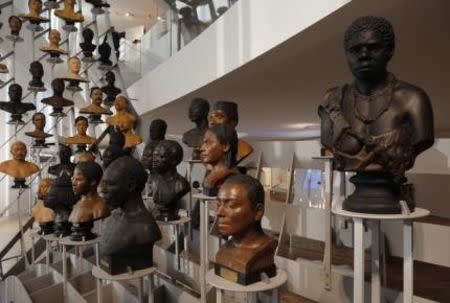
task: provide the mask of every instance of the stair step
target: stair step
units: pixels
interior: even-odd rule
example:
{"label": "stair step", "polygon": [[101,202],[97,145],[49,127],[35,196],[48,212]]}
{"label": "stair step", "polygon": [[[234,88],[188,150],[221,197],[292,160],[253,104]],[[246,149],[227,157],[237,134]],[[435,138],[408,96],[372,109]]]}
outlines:
{"label": "stair step", "polygon": [[54,285],[41,290],[37,291],[30,295],[31,298],[34,303],[38,303],[59,302],[64,302],[63,284],[62,282]]}
{"label": "stair step", "polygon": [[28,280],[36,278],[38,275],[39,274],[35,271],[27,271],[22,273],[17,276],[22,282],[23,283]]}
{"label": "stair step", "polygon": [[31,294],[42,289],[49,287],[61,281],[57,281],[53,273],[50,273],[43,275],[23,282],[24,287],[25,287],[29,294]]}
{"label": "stair step", "polygon": [[82,296],[91,292],[96,289],[96,280],[92,275],[91,271],[88,271],[81,274],[70,279],[69,280],[69,281],[72,285]]}

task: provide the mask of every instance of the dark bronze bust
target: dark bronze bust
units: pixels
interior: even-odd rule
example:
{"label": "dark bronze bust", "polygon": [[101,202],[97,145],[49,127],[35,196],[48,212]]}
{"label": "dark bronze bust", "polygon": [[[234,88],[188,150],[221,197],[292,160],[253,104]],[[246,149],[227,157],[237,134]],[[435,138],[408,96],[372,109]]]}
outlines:
{"label": "dark bronze bust", "polygon": [[108,206],[112,209],[116,208],[109,219],[105,223],[104,233],[100,243],[100,266],[106,271],[111,274],[117,274],[126,272],[129,267],[133,270],[137,270],[153,266],[153,243],[161,238],[161,232],[153,217],[146,208],[143,202],[141,193],[146,183],[147,175],[143,166],[139,161],[130,156],[123,156],[113,161],[104,172],[102,191]]}
{"label": "dark bronze bust", "polygon": [[45,143],[46,138],[53,136],[50,134],[45,132],[44,130],[46,123],[46,119],[45,115],[41,112],[37,112],[33,114],[32,118],[32,122],[35,128],[33,131],[29,132],[25,132],[25,135],[30,137],[34,139],[34,146],[37,147],[47,147],[46,141]]}
{"label": "dark bronze bust", "polygon": [[120,157],[125,155],[125,149],[124,151],[125,142],[125,138],[124,134],[120,131],[114,128],[110,132],[110,137],[109,144],[103,153],[102,158],[103,169],[105,169],[116,159]]}
{"label": "dark bronze bust", "polygon": [[109,4],[101,0],[86,0],[86,2],[92,4],[93,6],[93,8],[91,10],[92,13],[95,14],[99,15],[104,13],[103,7],[108,8],[111,6]]}
{"label": "dark bronze bust", "polygon": [[178,213],[179,203],[183,196],[190,191],[190,186],[186,179],[177,173],[177,165],[183,160],[183,150],[178,142],[170,140],[163,140],[155,147],[153,154],[152,179],[152,185],[153,201],[156,204],[160,214],[157,216],[157,220],[162,221],[171,221],[179,219]]}
{"label": "dark bronze bust", "polygon": [[11,120],[6,123],[10,124],[24,124],[24,121],[22,119],[22,115],[29,111],[36,110],[35,105],[31,103],[22,103],[22,87],[18,84],[11,84],[8,89],[8,93],[10,100],[9,102],[0,102],[0,109],[7,112],[11,114]]}
{"label": "dark bronze bust", "polygon": [[49,208],[53,210],[55,214],[55,220],[54,218],[55,228],[55,235],[64,237],[69,235],[71,231],[71,224],[68,220],[70,214],[72,210],[73,206],[78,199],[75,195],[72,188],[71,176],[66,173],[67,172],[62,172],[54,181],[47,194],[44,199],[44,206]]}
{"label": "dark bronze bust", "polygon": [[182,139],[183,143],[192,148],[193,148],[192,157],[193,160],[200,160],[200,146],[201,146],[204,134],[208,128],[208,115],[210,107],[208,101],[204,99],[200,98],[195,98],[192,102],[189,108],[189,119],[196,124],[196,127],[184,133]]}
{"label": "dark bronze bust", "polygon": [[74,102],[63,97],[64,89],[65,91],[64,82],[62,79],[54,79],[51,84],[53,91],[53,96],[42,99],[41,103],[51,105],[54,111],[50,115],[52,116],[63,117],[67,115],[63,112],[63,108],[66,107],[73,106]]}
{"label": "dark bronze bust", "polygon": [[92,43],[94,37],[94,33],[90,28],[86,28],[82,31],[83,41],[80,45],[81,49],[82,49],[84,57],[82,60],[84,61],[88,61],[92,60],[93,54],[96,48],[96,45]]}
{"label": "dark bronze bust", "polygon": [[408,203],[410,210],[414,209],[414,199],[411,195],[411,185],[406,184],[405,172],[413,166],[416,156],[434,144],[434,137],[432,108],[427,94],[420,88],[398,79],[387,71],[387,66],[394,53],[395,43],[394,31],[391,24],[383,18],[370,16],[356,19],[345,32],[344,45],[348,64],[355,78],[353,83],[330,89],[325,96],[324,104],[319,107],[319,115],[321,119],[321,141],[326,153],[334,155],[336,168],[343,171],[353,171],[357,174],[349,180],[357,187],[354,193],[344,200],[343,208],[348,211],[385,214],[402,212],[399,201],[404,200]]}
{"label": "dark bronze bust", "polygon": [[237,140],[236,132],[232,126],[228,124],[219,124],[210,127],[205,133],[201,149],[201,159],[205,166],[206,166],[207,172],[203,182],[203,194],[210,196],[216,196],[219,188],[226,178],[230,176],[238,173],[236,166]]}
{"label": "dark bronze bust", "polygon": [[107,85],[101,88],[104,93],[105,93],[106,97],[104,101],[104,103],[107,107],[111,107],[113,105],[116,98],[121,92],[122,90],[116,87],[115,84],[115,80],[116,80],[114,72],[110,71],[108,71],[105,75],[105,79],[107,83]]}
{"label": "dark bronze bust", "polygon": [[265,194],[264,189],[259,180],[247,175],[235,175],[229,177],[220,188],[218,195],[217,214],[217,221],[219,230],[222,235],[228,238],[226,244],[222,246],[217,253],[214,264],[215,272],[217,275],[236,283],[247,285],[261,280],[261,274],[264,273],[271,278],[276,274],[276,270],[274,262],[274,255],[277,245],[277,241],[264,233],[261,226],[261,221],[264,214],[264,208]]}
{"label": "dark bronze bust", "polygon": [[112,67],[112,62],[110,59],[111,51],[112,51],[110,46],[105,37],[105,38],[102,44],[99,45],[98,50],[100,56],[98,60],[100,63],[99,69],[108,69]]}
{"label": "dark bronze bust", "polygon": [[42,65],[39,61],[35,61],[30,64],[30,66],[29,71],[32,76],[32,80],[29,83],[29,87],[27,88],[31,91],[37,92],[41,91],[45,91],[46,89],[42,80],[42,78],[44,74],[44,70]]}
{"label": "dark bronze bust", "polygon": [[48,173],[55,176],[59,176],[64,173],[72,177],[75,166],[75,164],[71,162],[72,151],[70,147],[66,145],[60,144],[59,147],[59,155],[60,163],[49,167],[48,169]]}
{"label": "dark bronze bust", "polygon": [[166,129],[167,131],[167,125],[165,121],[161,119],[156,119],[151,122],[149,129],[149,138],[144,148],[142,156],[141,161],[145,168],[151,172],[152,170],[153,158],[153,154],[154,150],[158,143],[165,139]]}

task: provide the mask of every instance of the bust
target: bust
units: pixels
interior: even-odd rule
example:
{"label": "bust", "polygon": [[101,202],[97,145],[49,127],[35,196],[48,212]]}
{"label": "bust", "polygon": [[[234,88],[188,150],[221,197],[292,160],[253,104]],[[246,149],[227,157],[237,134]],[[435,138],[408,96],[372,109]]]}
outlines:
{"label": "bust", "polygon": [[92,43],[94,37],[94,33],[90,28],[86,28],[82,31],[83,41],[80,45],[81,48],[83,52],[84,57],[88,59],[88,61],[93,58],[93,53],[96,49],[96,45]]}
{"label": "bust", "polygon": [[109,59],[111,54],[111,48],[107,41],[106,36],[102,44],[99,45],[98,50],[100,56],[98,60],[99,62],[100,60],[100,64],[99,68],[102,69],[110,69],[112,66],[112,61]]}
{"label": "bust", "polygon": [[0,102],[0,109],[7,112],[11,114],[11,120],[6,123],[10,124],[24,124],[24,121],[22,119],[22,115],[29,111],[36,110],[35,105],[31,103],[22,103],[22,88],[19,84],[15,84],[15,83],[10,85],[8,89],[8,93],[10,100],[9,102]]}
{"label": "bust", "polygon": [[132,114],[128,112],[129,108],[129,102],[127,98],[123,96],[117,96],[114,102],[114,106],[116,110],[116,114],[106,119],[106,123],[110,126],[120,128],[120,126],[124,124],[127,125],[131,123],[134,125],[136,121],[136,117]]}
{"label": "bust", "polygon": [[192,102],[189,108],[189,119],[196,124],[196,127],[185,132],[182,139],[183,143],[192,148],[193,148],[192,157],[193,160],[200,160],[200,146],[201,146],[204,134],[208,128],[208,115],[210,107],[208,101],[204,99],[200,98],[195,98]]}
{"label": "bust", "polygon": [[88,119],[83,116],[78,116],[75,120],[75,125],[77,133],[75,136],[66,138],[65,143],[69,145],[76,145],[81,146],[92,145],[96,143],[96,139],[93,137],[87,135],[88,123]]}
{"label": "bust", "polygon": [[103,123],[102,118],[101,120],[101,115],[112,115],[112,112],[108,109],[101,106],[103,99],[103,94],[102,90],[98,87],[92,87],[90,93],[91,100],[91,104],[89,106],[82,108],[79,112],[83,114],[89,114],[89,122],[92,123],[96,124]]}
{"label": "bust", "polygon": [[143,142],[142,138],[134,133],[133,130],[134,121],[131,119],[122,119],[119,123],[119,127],[120,131],[124,134],[125,138],[125,144],[124,148],[129,149],[131,149],[140,144]]}
{"label": "bust", "polygon": [[63,112],[63,108],[66,107],[73,106],[74,102],[63,97],[64,91],[65,90],[64,83],[63,79],[54,79],[51,84],[53,91],[53,96],[41,99],[41,103],[51,105],[54,111],[50,115],[52,116],[63,117],[67,115]]}
{"label": "bust", "polygon": [[40,112],[37,112],[33,114],[32,118],[32,122],[35,128],[33,131],[29,132],[25,132],[25,135],[30,137],[34,139],[34,146],[37,147],[45,147],[47,146],[45,142],[46,138],[51,137],[52,135],[48,133],[47,134],[44,130],[46,123],[46,118],[44,113]]}
{"label": "bust", "polygon": [[143,151],[141,162],[147,170],[152,171],[153,157],[153,153],[155,148],[159,143],[161,141],[165,139],[166,129],[167,131],[167,125],[165,121],[160,119],[156,119],[151,122],[149,129],[149,139]]}
{"label": "bust", "polygon": [[14,42],[19,42],[23,41],[23,38],[20,37],[20,31],[22,27],[22,22],[20,18],[17,16],[13,15],[8,18],[8,22],[10,29],[10,35],[6,36],[6,38]]}
{"label": "bust", "polygon": [[21,141],[15,141],[11,146],[10,152],[13,158],[13,159],[5,161],[0,163],[0,172],[10,176],[14,178],[14,184],[11,188],[29,188],[25,183],[25,179],[30,176],[40,171],[39,166],[34,163],[25,160],[27,153],[27,149],[25,144]]}
{"label": "bust", "polygon": [[106,220],[104,231],[100,244],[100,267],[110,274],[117,274],[126,272],[128,267],[135,271],[153,266],[153,261],[152,254],[154,242],[161,239],[161,232],[153,217],[146,208],[143,202],[141,194],[146,182],[147,175],[143,166],[139,161],[130,156],[123,156],[113,161],[105,171],[102,190],[104,198],[110,208],[116,208],[111,217]]}
{"label": "bust", "polygon": [[64,5],[63,9],[59,9],[54,12],[56,16],[66,21],[67,24],[72,24],[78,22],[83,22],[84,18],[81,12],[76,12],[75,13],[74,8],[76,1],[77,0],[64,0]]}
{"label": "bust", "polygon": [[[218,101],[213,104],[213,109],[209,117],[209,126],[226,123],[230,125],[235,129],[239,121],[238,114],[238,106],[236,103],[228,101]],[[252,146],[243,140],[238,139],[238,146],[236,159],[238,164],[241,162],[253,152]]]}
{"label": "bust", "polygon": [[[3,63],[0,63],[0,73],[7,74],[9,71],[7,65]],[[2,40],[0,37],[0,42],[1,44]],[[1,25],[0,27],[1,29]]]}
{"label": "bust", "polygon": [[228,178],[220,188],[218,195],[217,211],[216,209],[218,227],[221,234],[229,239],[225,245],[221,246],[216,255],[214,263],[214,269],[216,274],[235,283],[246,285],[261,281],[261,274],[265,273],[268,277],[272,277],[276,275],[276,270],[274,262],[274,255],[278,242],[264,233],[261,226],[261,221],[264,214],[264,206],[265,196],[264,189],[259,180],[247,175],[235,175]]}
{"label": "bust", "polygon": [[406,184],[405,172],[413,166],[416,156],[434,144],[434,138],[432,109],[428,96],[421,88],[397,79],[387,71],[387,66],[394,53],[395,43],[394,31],[391,24],[383,18],[370,16],[356,19],[345,33],[344,45],[348,64],[355,79],[353,83],[331,89],[326,93],[324,102],[318,110],[321,121],[321,142],[327,154],[333,155],[336,169],[343,171],[353,171],[357,174],[349,180],[356,186],[355,192],[346,198],[343,204],[345,210],[357,212],[389,214],[401,212],[399,200],[406,200],[413,211],[413,197],[404,193],[411,192]]}
{"label": "bust", "polygon": [[61,54],[62,55],[66,55],[69,53],[68,52],[60,48],[59,46],[61,39],[61,35],[59,31],[55,29],[52,29],[49,33],[49,45],[45,45],[41,47],[40,46],[40,50],[46,53],[49,53],[51,57],[49,61],[51,62],[58,63],[62,62],[62,60],[57,58],[59,58]]}
{"label": "bust", "polygon": [[75,169],[75,164],[71,162],[72,151],[70,147],[66,145],[60,143],[59,148],[59,155],[60,163],[56,165],[50,166],[48,169],[48,173],[55,176],[59,176],[64,173],[65,174],[69,175],[69,177],[73,175],[74,167]]}
{"label": "bust", "polygon": [[106,97],[104,101],[104,104],[109,107],[113,105],[116,98],[121,92],[121,89],[115,87],[115,76],[114,72],[110,71],[108,71],[105,75],[105,79],[107,83],[107,85],[102,87],[102,91],[105,93]]}
{"label": "bust", "polygon": [[216,196],[220,185],[230,176],[238,173],[236,166],[237,138],[236,132],[232,126],[228,124],[219,124],[210,127],[205,133],[201,149],[201,160],[207,168],[207,172],[203,182],[203,194],[210,196]]}
{"label": "bust", "polygon": [[37,233],[46,235],[54,232],[54,222],[55,214],[53,210],[49,208],[45,207],[43,200],[44,200],[47,195],[50,188],[53,184],[53,178],[42,178],[39,184],[38,191],[38,199],[40,200],[32,209],[31,213],[35,220],[40,226],[40,231]]}
{"label": "bust", "polygon": [[156,220],[163,221],[171,221],[179,219],[178,213],[179,204],[180,200],[190,191],[190,186],[186,179],[177,173],[177,167],[181,162],[183,158],[183,151],[181,146],[176,141],[168,140],[162,140],[156,147],[153,154],[152,179],[152,185],[153,201],[157,206],[160,213]]}
{"label": "bust", "polygon": [[73,191],[72,186],[71,177],[67,173],[63,171],[54,181],[47,194],[44,199],[44,206],[49,208],[53,210],[55,214],[55,236],[59,237],[60,236],[64,237],[69,235],[71,231],[71,224],[68,220],[70,214],[73,206],[77,199]]}
{"label": "bust", "polygon": [[89,81],[88,79],[80,76],[81,62],[79,58],[75,56],[73,56],[68,59],[68,72],[65,76],[60,79],[62,79],[66,81],[69,81],[69,84],[68,89],[75,90],[79,87],[78,86],[80,82],[88,83]]}
{"label": "bust", "polygon": [[101,166],[95,162],[83,162],[76,165],[72,179],[72,185],[74,193],[81,196],[80,200],[75,204],[68,220],[73,224],[72,230],[71,239],[75,241],[81,241],[82,239],[89,240],[97,236],[91,232],[91,229],[94,221],[107,217],[110,213],[108,206],[106,204],[104,199],[99,196],[97,189],[103,174]]}
{"label": "bust", "polygon": [[45,91],[46,89],[42,80],[42,78],[44,74],[44,70],[42,64],[38,61],[33,61],[30,65],[29,71],[32,76],[32,79],[29,83],[29,87],[27,88],[31,91],[37,92],[41,91]]}
{"label": "bust", "polygon": [[120,157],[125,155],[124,147],[125,145],[125,138],[124,134],[120,131],[114,128],[110,131],[110,137],[109,144],[105,150],[104,151],[102,157],[103,163],[103,169],[105,169],[116,159]]}
{"label": "bust", "polygon": [[19,14],[19,17],[29,21],[32,24],[39,24],[43,22],[49,22],[49,19],[41,16],[42,8],[42,1],[40,0],[29,0],[28,3],[29,13],[27,14]]}
{"label": "bust", "polygon": [[44,4],[45,7],[49,9],[52,9],[59,8],[59,3],[55,0],[47,0]]}
{"label": "bust", "polygon": [[105,11],[101,8],[105,7],[109,8],[110,6],[109,4],[101,0],[86,0],[86,2],[92,4],[93,6],[92,10],[91,10],[93,14],[103,14],[104,12]]}

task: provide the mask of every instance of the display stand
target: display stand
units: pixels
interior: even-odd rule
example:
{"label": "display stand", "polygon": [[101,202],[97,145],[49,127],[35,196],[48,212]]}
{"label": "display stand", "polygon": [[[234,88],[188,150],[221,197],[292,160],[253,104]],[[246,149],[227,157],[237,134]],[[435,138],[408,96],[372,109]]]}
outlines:
{"label": "display stand", "polygon": [[[189,160],[187,161],[186,161],[188,165],[187,174],[187,180],[190,185],[192,185],[192,171],[195,164],[199,164],[203,162],[200,160]],[[192,207],[192,191],[190,191],[188,195],[188,199],[187,214],[188,217],[191,217]],[[190,238],[192,234],[192,225],[190,221],[189,223],[188,230]]]}
{"label": "display stand", "polygon": [[209,249],[208,245],[209,225],[209,207],[208,203],[218,200],[216,197],[207,196],[203,194],[195,194],[191,196],[200,201],[200,264],[200,277],[201,299],[201,303],[206,303],[207,288],[206,281],[206,274],[209,269]]}
{"label": "display stand", "polygon": [[[31,264],[35,264],[36,259],[35,252],[35,247],[36,239],[38,240],[44,237],[40,234],[38,229],[33,229],[32,231],[31,229],[30,235],[32,244],[31,247]],[[49,262],[46,260],[47,266]]]}
{"label": "display stand", "polygon": [[[64,295],[67,296],[67,258],[66,256],[67,246],[74,246],[77,251],[78,249],[78,254],[80,258],[82,258],[83,248],[90,246],[95,246],[95,255],[96,265],[99,266],[99,245],[100,237],[87,241],[84,240],[80,241],[74,241],[70,240],[70,236],[63,238],[59,240],[59,244],[61,245],[62,249],[63,274],[63,287]],[[97,280],[97,292],[100,293],[101,289],[101,284]]]}
{"label": "display stand", "polygon": [[255,303],[259,302],[258,297],[258,293],[266,291],[272,291],[272,297],[270,302],[275,303],[279,303],[279,289],[287,280],[287,276],[286,272],[280,269],[277,269],[277,274],[273,277],[266,281],[262,281],[258,282],[248,285],[243,285],[232,282],[225,279],[215,274],[213,270],[209,271],[206,276],[209,284],[216,288],[216,303],[220,303],[224,302],[223,297],[224,290],[225,291],[246,293],[250,294],[250,303]]}
{"label": "display stand", "polygon": [[364,240],[364,221],[370,222],[372,235],[371,273],[371,302],[381,302],[380,255],[380,221],[399,220],[403,221],[403,295],[403,303],[413,303],[413,221],[419,218],[426,217],[431,213],[427,210],[422,208],[416,208],[414,212],[410,213],[394,214],[371,214],[351,212],[340,209],[333,209],[332,212],[336,215],[351,218],[354,223],[354,265],[353,288],[353,302],[360,303],[364,302]]}
{"label": "display stand", "polygon": [[[178,241],[180,234],[180,226],[185,226],[186,223],[190,222],[190,218],[188,217],[180,217],[180,219],[171,221],[158,221],[156,222],[160,225],[166,225],[171,226],[174,228],[174,232],[173,232],[175,240],[175,249],[176,267],[179,272],[181,270],[180,261],[179,241]],[[188,236],[186,232],[186,229],[184,228],[184,249],[187,253],[189,251],[188,246]]]}
{"label": "display stand", "polygon": [[49,266],[50,264],[50,255],[52,251],[53,253],[53,243],[56,243],[56,248],[57,246],[59,250],[59,244],[62,237],[58,237],[54,234],[47,234],[49,235],[44,235],[42,238],[45,240],[46,244],[46,265]]}
{"label": "display stand", "polygon": [[[102,280],[115,281],[120,281],[139,280],[138,289],[138,299],[140,303],[144,303],[143,286],[144,279],[147,275],[149,277],[148,290],[148,303],[154,303],[153,288],[153,276],[156,270],[156,267],[152,267],[127,273],[115,275],[111,275],[100,269],[98,265],[93,267],[92,274],[97,280],[97,285],[101,285]],[[97,303],[103,303],[101,290],[97,289]]]}

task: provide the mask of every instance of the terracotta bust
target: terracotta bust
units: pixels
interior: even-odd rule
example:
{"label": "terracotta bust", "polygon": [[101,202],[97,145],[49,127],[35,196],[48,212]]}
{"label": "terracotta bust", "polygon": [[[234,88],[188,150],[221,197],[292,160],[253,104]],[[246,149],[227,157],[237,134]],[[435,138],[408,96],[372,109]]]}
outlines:
{"label": "terracotta bust", "polygon": [[19,84],[15,84],[15,83],[10,85],[8,89],[8,93],[10,100],[9,102],[0,102],[0,109],[7,112],[11,114],[11,120],[6,123],[10,124],[24,124],[24,121],[22,119],[22,115],[29,111],[36,110],[35,105],[31,103],[22,103],[22,88]]}
{"label": "terracotta bust", "polygon": [[120,157],[125,155],[124,147],[125,145],[125,137],[123,133],[118,130],[113,128],[110,132],[110,137],[109,144],[106,148],[103,153],[102,158],[103,169],[105,169],[116,159]]}
{"label": "terracotta bust", "polygon": [[108,206],[106,204],[104,199],[99,196],[97,189],[103,174],[102,168],[95,162],[83,162],[76,165],[72,179],[72,185],[75,195],[81,195],[80,200],[75,204],[68,220],[73,224],[72,230],[71,239],[75,241],[81,241],[83,237],[87,240],[97,237],[91,231],[94,221],[107,217],[110,213]]}
{"label": "terracotta bust", "polygon": [[72,184],[70,175],[63,171],[54,181],[47,194],[44,199],[44,206],[49,208],[53,210],[55,214],[55,236],[62,236],[64,237],[69,235],[71,231],[72,224],[68,220],[70,214],[73,206],[78,199],[75,195],[72,188]]}
{"label": "terracotta bust", "polygon": [[95,51],[96,47],[96,45],[92,43],[94,37],[94,33],[90,28],[86,28],[82,31],[83,41],[80,45],[81,49],[82,49],[84,57],[82,60],[85,61],[91,61],[93,56],[93,52]]}
{"label": "terracotta bust", "polygon": [[106,220],[104,231],[100,244],[100,266],[106,271],[111,274],[119,274],[127,271],[127,266],[133,270],[137,270],[153,266],[153,243],[162,238],[160,230],[153,217],[144,205],[141,194],[146,182],[147,175],[143,166],[139,161],[130,156],[123,156],[113,161],[105,171],[102,189],[103,195],[109,207],[115,209],[111,217]]}
{"label": "terracotta bust", "polygon": [[134,124],[136,121],[136,117],[132,114],[128,112],[129,108],[129,102],[127,98],[123,96],[117,96],[115,100],[114,105],[116,110],[116,114],[106,119],[106,123],[111,126],[115,127],[120,128],[120,126],[124,124],[127,125],[131,123]]}
{"label": "terracotta bust", "polygon": [[48,169],[48,173],[53,175],[55,176],[59,176],[64,173],[72,177],[75,166],[75,164],[71,162],[72,151],[70,147],[66,145],[60,144],[59,147],[59,155],[60,163],[56,165],[50,166]]}
{"label": "terracotta bust", "polygon": [[387,71],[387,64],[393,55],[395,46],[395,38],[392,25],[383,18],[370,16],[356,19],[346,31],[344,43],[347,60],[355,79],[353,83],[330,89],[326,94],[324,104],[319,107],[319,115],[321,119],[321,142],[327,154],[333,155],[335,159],[335,167],[342,171],[353,171],[357,174],[349,180],[357,187],[354,193],[346,198],[343,204],[345,210],[358,212],[387,214],[401,212],[399,200],[406,200],[412,210],[414,206],[411,185],[406,184],[405,172],[413,166],[416,156],[434,144],[433,115],[429,98],[421,88],[397,79]]}
{"label": "terracotta bust", "polygon": [[66,23],[71,24],[75,23],[76,22],[83,22],[84,20],[84,16],[80,13],[82,12],[76,12],[75,13],[74,8],[76,1],[77,0],[64,0],[64,5],[63,9],[59,9],[54,12],[56,16],[66,21]]}
{"label": "terracotta bust", "polygon": [[61,35],[59,31],[55,29],[52,29],[49,33],[49,45],[47,45],[40,47],[40,50],[46,53],[49,53],[51,57],[50,62],[59,63],[63,60],[59,59],[60,55],[66,55],[69,53],[63,49],[62,50],[59,46],[61,39]]}
{"label": "terracotta bust", "polygon": [[179,219],[178,213],[179,203],[183,196],[190,191],[190,186],[187,180],[177,172],[177,167],[181,162],[183,158],[183,151],[181,146],[176,141],[168,140],[162,140],[156,147],[153,154],[152,185],[153,201],[157,206],[160,213],[156,220],[165,221],[170,221]]}
{"label": "terracotta bust", "polygon": [[166,129],[167,131],[167,125],[165,121],[160,119],[156,119],[151,122],[149,129],[149,139],[143,151],[141,161],[145,168],[152,172],[153,153],[155,148],[161,141],[165,139]]}
{"label": "terracotta bust", "polygon": [[124,134],[125,138],[125,148],[132,148],[142,143],[143,142],[142,138],[134,133],[133,130],[134,121],[130,119],[122,119],[120,123],[119,122],[119,127],[120,131]]}
{"label": "terracotta bust", "polygon": [[10,29],[10,35],[6,36],[6,38],[14,42],[19,42],[23,41],[23,38],[18,35],[20,35],[20,31],[22,27],[22,22],[20,18],[17,16],[13,15],[8,18],[8,22]]}
{"label": "terracotta bust", "polygon": [[65,90],[64,83],[63,79],[54,79],[51,84],[53,91],[53,96],[41,99],[42,104],[47,104],[53,107],[53,111],[50,116],[63,117],[67,115],[63,112],[63,108],[66,107],[73,106],[74,102],[63,97],[64,91]]}
{"label": "terracotta bust", "polygon": [[11,146],[10,152],[12,155],[13,159],[5,161],[0,163],[0,172],[15,178],[14,179],[14,184],[11,188],[29,188],[25,183],[25,179],[30,176],[40,171],[39,166],[34,163],[25,160],[27,153],[27,149],[25,143],[19,141],[15,141]]}
{"label": "terracotta bust", "polygon": [[[218,101],[213,104],[213,109],[209,117],[209,126],[226,123],[236,128],[239,120],[238,115],[238,106],[236,103],[227,101]],[[238,149],[236,159],[238,164],[247,157],[253,152],[252,146],[243,140],[238,138]]]}
{"label": "terracotta bust", "polygon": [[[1,73],[5,74],[9,72],[7,65],[3,63],[0,63],[0,73]],[[0,42],[1,44],[1,39]],[[1,29],[1,25],[0,27]]]}
{"label": "terracotta bust", "polygon": [[88,106],[81,109],[80,108],[80,113],[85,114],[89,114],[89,122],[92,123],[98,124],[99,123],[104,123],[101,119],[101,115],[112,115],[112,112],[108,109],[101,106],[103,99],[103,94],[102,90],[98,87],[92,87],[90,93],[91,101],[92,103]]}
{"label": "terracotta bust", "polygon": [[205,195],[212,196],[216,196],[220,186],[225,180],[228,177],[238,173],[236,166],[237,138],[236,132],[233,127],[228,124],[221,124],[212,126],[206,131],[201,148],[201,159],[207,168],[207,172],[203,182],[203,191]]}
{"label": "terracotta bust", "polygon": [[204,99],[200,98],[195,98],[192,102],[189,108],[189,119],[196,124],[196,127],[184,133],[182,139],[183,143],[192,148],[193,148],[192,157],[193,160],[200,160],[200,146],[201,146],[204,134],[208,128],[208,115],[210,107],[208,101]]}
{"label": "terracotta bust", "polygon": [[220,188],[218,195],[217,212],[218,227],[221,234],[230,239],[219,250],[216,255],[214,265],[215,273],[224,278],[236,283],[247,285],[261,280],[261,274],[264,273],[269,277],[275,276],[276,272],[274,261],[274,255],[278,242],[264,233],[261,226],[261,221],[264,214],[264,207],[265,195],[264,188],[258,180],[248,175],[235,175],[228,178]]}
{"label": "terracotta bust", "polygon": [[28,3],[29,13],[27,14],[19,14],[19,17],[29,21],[32,24],[39,24],[43,22],[49,22],[49,19],[41,16],[42,10],[42,1],[40,0],[29,0]]}
{"label": "terracotta bust", "polygon": [[114,72],[110,71],[108,71],[105,75],[105,79],[107,83],[107,85],[102,87],[102,91],[105,93],[106,97],[104,101],[104,104],[109,107],[113,105],[116,98],[121,92],[122,91],[121,89],[116,87],[115,84],[115,80],[116,80]]}
{"label": "terracotta bust", "polygon": [[31,213],[35,220],[35,221],[39,223],[41,229],[40,229],[39,233],[45,235],[50,234],[54,232],[54,222],[55,214],[53,210],[49,208],[45,207],[43,200],[44,200],[47,195],[50,188],[53,184],[54,179],[50,178],[42,178],[39,184],[38,193],[38,199],[40,200],[32,209]]}
{"label": "terracotta bust", "polygon": [[27,88],[31,91],[37,92],[41,91],[45,91],[46,89],[42,80],[42,78],[44,74],[44,70],[42,64],[38,61],[33,61],[30,65],[29,71],[32,76],[32,80],[29,83],[29,87]]}
{"label": "terracotta bust", "polygon": [[33,131],[29,132],[25,132],[25,135],[30,137],[34,139],[34,146],[37,146],[46,147],[46,143],[45,142],[46,138],[51,137],[52,135],[48,133],[47,134],[44,130],[46,123],[46,119],[45,115],[41,112],[37,112],[33,114],[32,118],[32,122],[35,128]]}
{"label": "terracotta bust", "polygon": [[96,143],[96,139],[93,137],[87,135],[88,124],[88,120],[84,116],[80,116],[75,119],[75,124],[77,133],[75,136],[66,138],[65,143],[69,145],[92,145]]}

